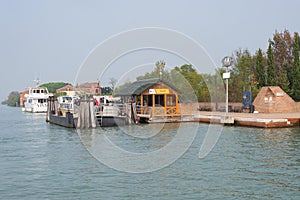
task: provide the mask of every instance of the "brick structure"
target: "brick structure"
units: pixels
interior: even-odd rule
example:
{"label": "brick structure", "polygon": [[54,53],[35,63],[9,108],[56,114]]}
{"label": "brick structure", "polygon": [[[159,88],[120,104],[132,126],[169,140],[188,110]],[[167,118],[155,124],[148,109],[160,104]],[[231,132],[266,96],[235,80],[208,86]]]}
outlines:
{"label": "brick structure", "polygon": [[75,87],[75,90],[82,94],[88,94],[97,95],[101,95],[101,86],[100,88],[99,82],[91,82],[87,83],[84,83],[80,85]]}
{"label": "brick structure", "polygon": [[56,93],[62,92],[66,92],[68,96],[69,95],[75,95],[75,91],[82,95],[87,94],[97,95],[101,95],[101,88],[99,84],[99,82],[92,82],[88,83],[89,82],[78,85],[80,86],[75,86],[75,88],[71,85],[66,85],[63,87],[56,90]]}
{"label": "brick structure", "polygon": [[71,85],[70,84],[63,86],[63,87],[56,90],[56,93],[60,93],[63,92],[67,94],[65,95],[71,96],[75,95],[74,87]]}
{"label": "brick structure", "polygon": [[74,91],[73,86],[69,84],[64,86],[63,87],[56,90],[56,93],[68,91]]}
{"label": "brick structure", "polygon": [[263,86],[255,99],[253,103],[255,110],[259,112],[260,113],[282,113],[297,112],[297,109],[295,101],[278,86],[265,86],[264,88]]}
{"label": "brick structure", "polygon": [[25,91],[20,93],[20,107],[24,107],[24,103],[26,100],[26,99],[25,95],[28,94],[29,94],[29,90],[27,90]]}

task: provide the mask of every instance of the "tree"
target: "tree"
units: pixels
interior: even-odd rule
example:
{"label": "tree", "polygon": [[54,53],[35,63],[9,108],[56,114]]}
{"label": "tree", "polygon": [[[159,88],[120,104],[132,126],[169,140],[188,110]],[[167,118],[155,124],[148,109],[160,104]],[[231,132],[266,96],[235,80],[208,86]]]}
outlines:
{"label": "tree", "polygon": [[267,52],[267,85],[270,86],[275,86],[276,84],[275,71],[274,60],[274,56],[271,44],[271,42],[270,40]]}
{"label": "tree", "polygon": [[298,33],[295,33],[294,36],[294,48],[293,52],[294,52],[293,70],[292,91],[292,96],[295,101],[300,101],[300,86],[299,82],[300,78],[300,69],[299,52],[299,37]]}
{"label": "tree", "polygon": [[47,83],[40,85],[40,87],[44,87],[47,88],[50,93],[55,93],[57,89],[58,89],[65,86],[66,85],[70,84],[69,83],[59,82],[49,82],[51,83]]}
{"label": "tree", "polygon": [[19,106],[20,104],[20,96],[19,92],[15,91],[14,91],[10,93],[6,101],[3,101],[2,104],[7,104],[5,105],[16,107],[14,106]]}
{"label": "tree", "polygon": [[262,51],[259,47],[258,53],[257,51],[256,64],[256,68],[255,73],[256,71],[255,75],[256,79],[258,82],[258,86],[261,87],[265,86],[266,84],[266,79],[265,68],[263,62],[263,56]]}
{"label": "tree", "polygon": [[111,95],[113,92],[112,88],[110,87],[101,87],[101,91],[102,95]]}
{"label": "tree", "polygon": [[293,39],[288,30],[283,30],[285,31],[281,32],[276,31],[271,42],[273,52],[274,56],[274,67],[276,76],[275,78],[276,80],[276,84],[282,88],[283,90],[289,94],[291,94],[291,87],[292,77],[293,55]]}
{"label": "tree", "polygon": [[153,71],[151,72],[144,73],[146,74],[144,75],[139,76],[135,79],[139,80],[142,80],[156,78],[160,78],[165,81],[168,81],[169,79],[169,73],[165,68],[165,62],[162,60],[155,62],[155,67]]}
{"label": "tree", "polygon": [[114,90],[117,82],[117,79],[116,79],[112,77],[113,78],[110,78],[109,84],[111,85],[111,89]]}
{"label": "tree", "polygon": [[236,62],[233,65],[231,71],[231,77],[229,80],[229,101],[232,102],[240,102],[242,99],[242,93],[245,91],[251,91],[256,88],[257,82],[254,76],[254,72],[255,62],[253,57],[248,50],[244,50],[238,49],[240,50],[235,51],[235,58]]}
{"label": "tree", "polygon": [[292,37],[288,30],[284,30],[283,32],[278,32],[277,30],[273,36],[272,44],[274,56],[274,63],[276,75],[277,83],[280,86],[285,90],[287,89],[288,91],[288,88],[284,89],[284,85],[289,85],[291,82],[292,77],[293,55],[293,42],[294,42]]}
{"label": "tree", "polygon": [[121,91],[125,88],[131,85],[133,83],[129,80],[127,80],[124,84],[120,85],[117,86],[112,92],[113,95],[116,94]]}
{"label": "tree", "polygon": [[[188,64],[185,64],[180,67],[175,67],[171,72],[171,83],[177,88],[181,91],[181,95],[183,99],[188,100],[188,99],[192,101],[199,101],[203,100],[202,97],[203,97],[202,92],[206,92],[204,91],[208,89],[203,87],[205,84],[203,81],[202,76],[198,74],[196,70],[193,66]],[[197,100],[192,99],[196,96]],[[176,75],[178,72],[181,76]],[[173,78],[176,77],[176,79]]]}

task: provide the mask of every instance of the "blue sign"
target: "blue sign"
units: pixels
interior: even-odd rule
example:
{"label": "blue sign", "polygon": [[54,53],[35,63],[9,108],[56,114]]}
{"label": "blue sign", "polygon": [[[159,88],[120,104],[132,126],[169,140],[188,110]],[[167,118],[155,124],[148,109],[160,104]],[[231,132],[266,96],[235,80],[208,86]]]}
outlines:
{"label": "blue sign", "polygon": [[252,105],[252,92],[248,91],[247,92],[243,92],[243,97],[242,101],[243,105],[243,109],[250,109]]}

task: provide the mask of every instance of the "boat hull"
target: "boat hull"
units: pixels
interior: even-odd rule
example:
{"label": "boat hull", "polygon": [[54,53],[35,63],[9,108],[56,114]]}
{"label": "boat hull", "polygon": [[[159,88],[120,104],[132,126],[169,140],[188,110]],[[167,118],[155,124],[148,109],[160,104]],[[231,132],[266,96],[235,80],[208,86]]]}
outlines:
{"label": "boat hull", "polygon": [[51,114],[49,114],[49,120],[47,120],[48,122],[58,125],[63,126],[69,128],[75,128],[74,118],[72,113],[68,112],[67,111],[66,116],[59,116]]}
{"label": "boat hull", "polygon": [[126,119],[125,117],[113,116],[102,116],[100,117],[101,116],[97,117],[98,124],[102,127],[118,126],[122,126],[126,125]]}

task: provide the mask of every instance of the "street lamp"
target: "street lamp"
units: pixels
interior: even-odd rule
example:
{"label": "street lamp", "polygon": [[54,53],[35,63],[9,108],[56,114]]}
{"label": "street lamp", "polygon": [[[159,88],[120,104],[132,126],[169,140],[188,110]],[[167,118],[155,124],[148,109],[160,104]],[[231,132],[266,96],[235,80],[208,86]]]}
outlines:
{"label": "street lamp", "polygon": [[223,58],[222,61],[223,66],[226,67],[226,71],[227,72],[223,73],[223,79],[226,79],[226,115],[228,115],[228,80],[230,77],[230,73],[228,69],[228,67],[230,67],[231,66],[233,61],[232,57],[227,56]]}

